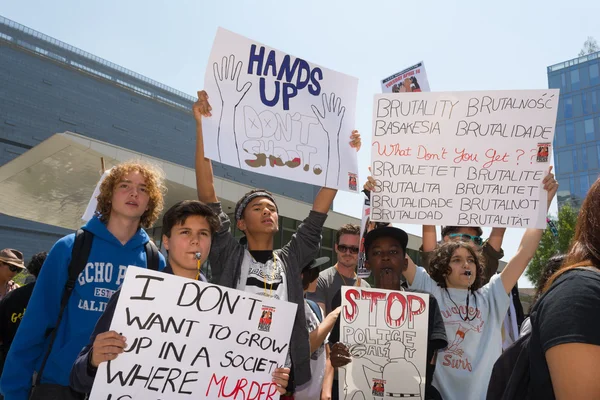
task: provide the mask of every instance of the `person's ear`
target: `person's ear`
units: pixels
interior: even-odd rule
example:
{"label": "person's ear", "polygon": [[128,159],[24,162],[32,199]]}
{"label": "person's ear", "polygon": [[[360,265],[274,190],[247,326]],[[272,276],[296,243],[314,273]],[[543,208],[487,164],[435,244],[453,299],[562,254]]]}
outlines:
{"label": "person's ear", "polygon": [[164,247],[168,252],[169,249],[169,239],[166,235],[162,235],[162,243]]}
{"label": "person's ear", "polygon": [[244,220],[242,219],[241,219],[237,221],[236,225],[239,230],[243,232],[245,231],[247,227]]}

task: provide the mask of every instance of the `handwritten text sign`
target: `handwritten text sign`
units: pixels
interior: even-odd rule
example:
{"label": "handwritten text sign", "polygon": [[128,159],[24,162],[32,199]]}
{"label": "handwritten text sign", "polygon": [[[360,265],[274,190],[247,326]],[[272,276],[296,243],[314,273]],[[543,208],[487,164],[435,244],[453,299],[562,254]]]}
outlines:
{"label": "handwritten text sign", "polygon": [[340,341],[347,345],[352,356],[352,362],[340,370],[340,399],[352,400],[358,398],[424,398],[424,392],[426,373],[426,363],[429,295],[425,294],[368,288],[342,287],[342,306],[340,328]]}
{"label": "handwritten text sign", "polygon": [[155,400],[199,398],[206,399],[234,398],[263,400],[280,399],[271,378],[275,368],[284,364],[289,350],[289,341],[297,306],[291,303],[265,298],[236,290],[130,266],[127,271],[110,329],[119,332],[127,338],[127,350],[114,361],[99,366],[90,400],[144,399]]}
{"label": "handwritten text sign", "polygon": [[205,88],[210,98],[213,117],[203,119],[205,154],[211,159],[246,170],[290,180],[355,192],[357,191],[357,160],[356,151],[350,147],[350,135],[354,128],[356,98],[358,79],[330,70],[223,29],[219,28],[214,42],[205,76]]}
{"label": "handwritten text sign", "polygon": [[547,197],[541,183],[548,170],[558,103],[558,90],[530,90],[524,91],[389,94],[375,95],[372,152],[372,174],[379,184],[371,198],[371,219],[404,223],[459,226],[518,227],[546,228]]}
{"label": "handwritten text sign", "polygon": [[429,92],[430,90],[424,63],[421,62],[414,65],[388,77],[382,80],[382,93],[408,93]]}

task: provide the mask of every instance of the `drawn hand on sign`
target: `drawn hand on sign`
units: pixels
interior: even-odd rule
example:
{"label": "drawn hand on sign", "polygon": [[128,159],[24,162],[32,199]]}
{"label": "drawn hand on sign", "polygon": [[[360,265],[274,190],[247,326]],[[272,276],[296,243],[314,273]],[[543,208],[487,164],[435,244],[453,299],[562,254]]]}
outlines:
{"label": "drawn hand on sign", "polygon": [[243,63],[239,60],[236,65],[234,55],[230,55],[229,58],[224,57],[220,66],[216,63],[213,64],[213,72],[222,102],[221,114],[219,123],[217,139],[219,155],[219,161],[228,165],[240,167],[237,133],[235,127],[235,115],[238,106],[251,87],[252,82],[246,82],[243,87],[239,90],[239,79],[242,69]]}
{"label": "drawn hand on sign", "polygon": [[[342,124],[345,113],[345,106],[341,106],[341,98],[335,96],[335,93],[332,93],[328,100],[326,93],[322,93],[323,113],[314,105],[310,105],[319,122],[327,134],[328,138],[328,155],[325,178],[325,186],[335,188],[337,188],[339,183],[339,166],[340,162],[339,151],[339,137]],[[331,175],[329,169],[330,161],[337,162],[337,169]],[[330,176],[336,180],[330,183],[328,180]]]}

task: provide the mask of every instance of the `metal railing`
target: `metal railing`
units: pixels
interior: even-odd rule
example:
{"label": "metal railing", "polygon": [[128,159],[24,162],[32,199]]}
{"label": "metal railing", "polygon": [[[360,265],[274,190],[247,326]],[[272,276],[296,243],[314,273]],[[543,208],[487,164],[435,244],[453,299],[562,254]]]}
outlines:
{"label": "metal railing", "polygon": [[[0,16],[0,24],[34,37],[39,40],[73,53],[77,54],[78,56],[92,61],[131,77],[192,102],[196,101],[195,97],[175,89],[111,62],[32,29],[2,16]],[[64,57],[57,55],[46,49],[42,49],[22,40],[13,38],[5,33],[0,32],[0,38],[5,40],[14,42],[18,45],[43,55],[69,64],[77,68],[113,81],[125,86],[141,94],[158,99],[180,107],[189,109],[190,107],[156,94],[149,94],[149,91],[128,83],[116,78],[113,79],[106,74],[98,71],[90,67],[71,61],[65,60]]]}
{"label": "metal railing", "polygon": [[592,53],[566,61],[548,67],[548,72],[552,72],[556,71],[589,61],[600,58],[600,52]]}

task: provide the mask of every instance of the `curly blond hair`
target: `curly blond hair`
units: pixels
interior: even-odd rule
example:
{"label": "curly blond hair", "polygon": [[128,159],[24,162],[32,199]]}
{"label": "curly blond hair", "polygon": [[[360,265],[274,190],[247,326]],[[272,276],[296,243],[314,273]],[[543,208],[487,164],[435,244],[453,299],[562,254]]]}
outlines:
{"label": "curly blond hair", "polygon": [[164,207],[163,197],[166,192],[166,188],[164,184],[164,173],[157,167],[150,164],[139,161],[129,161],[117,165],[111,169],[109,173],[100,186],[100,193],[97,198],[98,203],[96,209],[95,214],[102,222],[107,223],[110,217],[112,208],[111,202],[115,188],[125,175],[131,172],[137,171],[145,178],[149,197],[148,210],[141,216],[140,225],[146,229],[152,226],[158,218]]}

